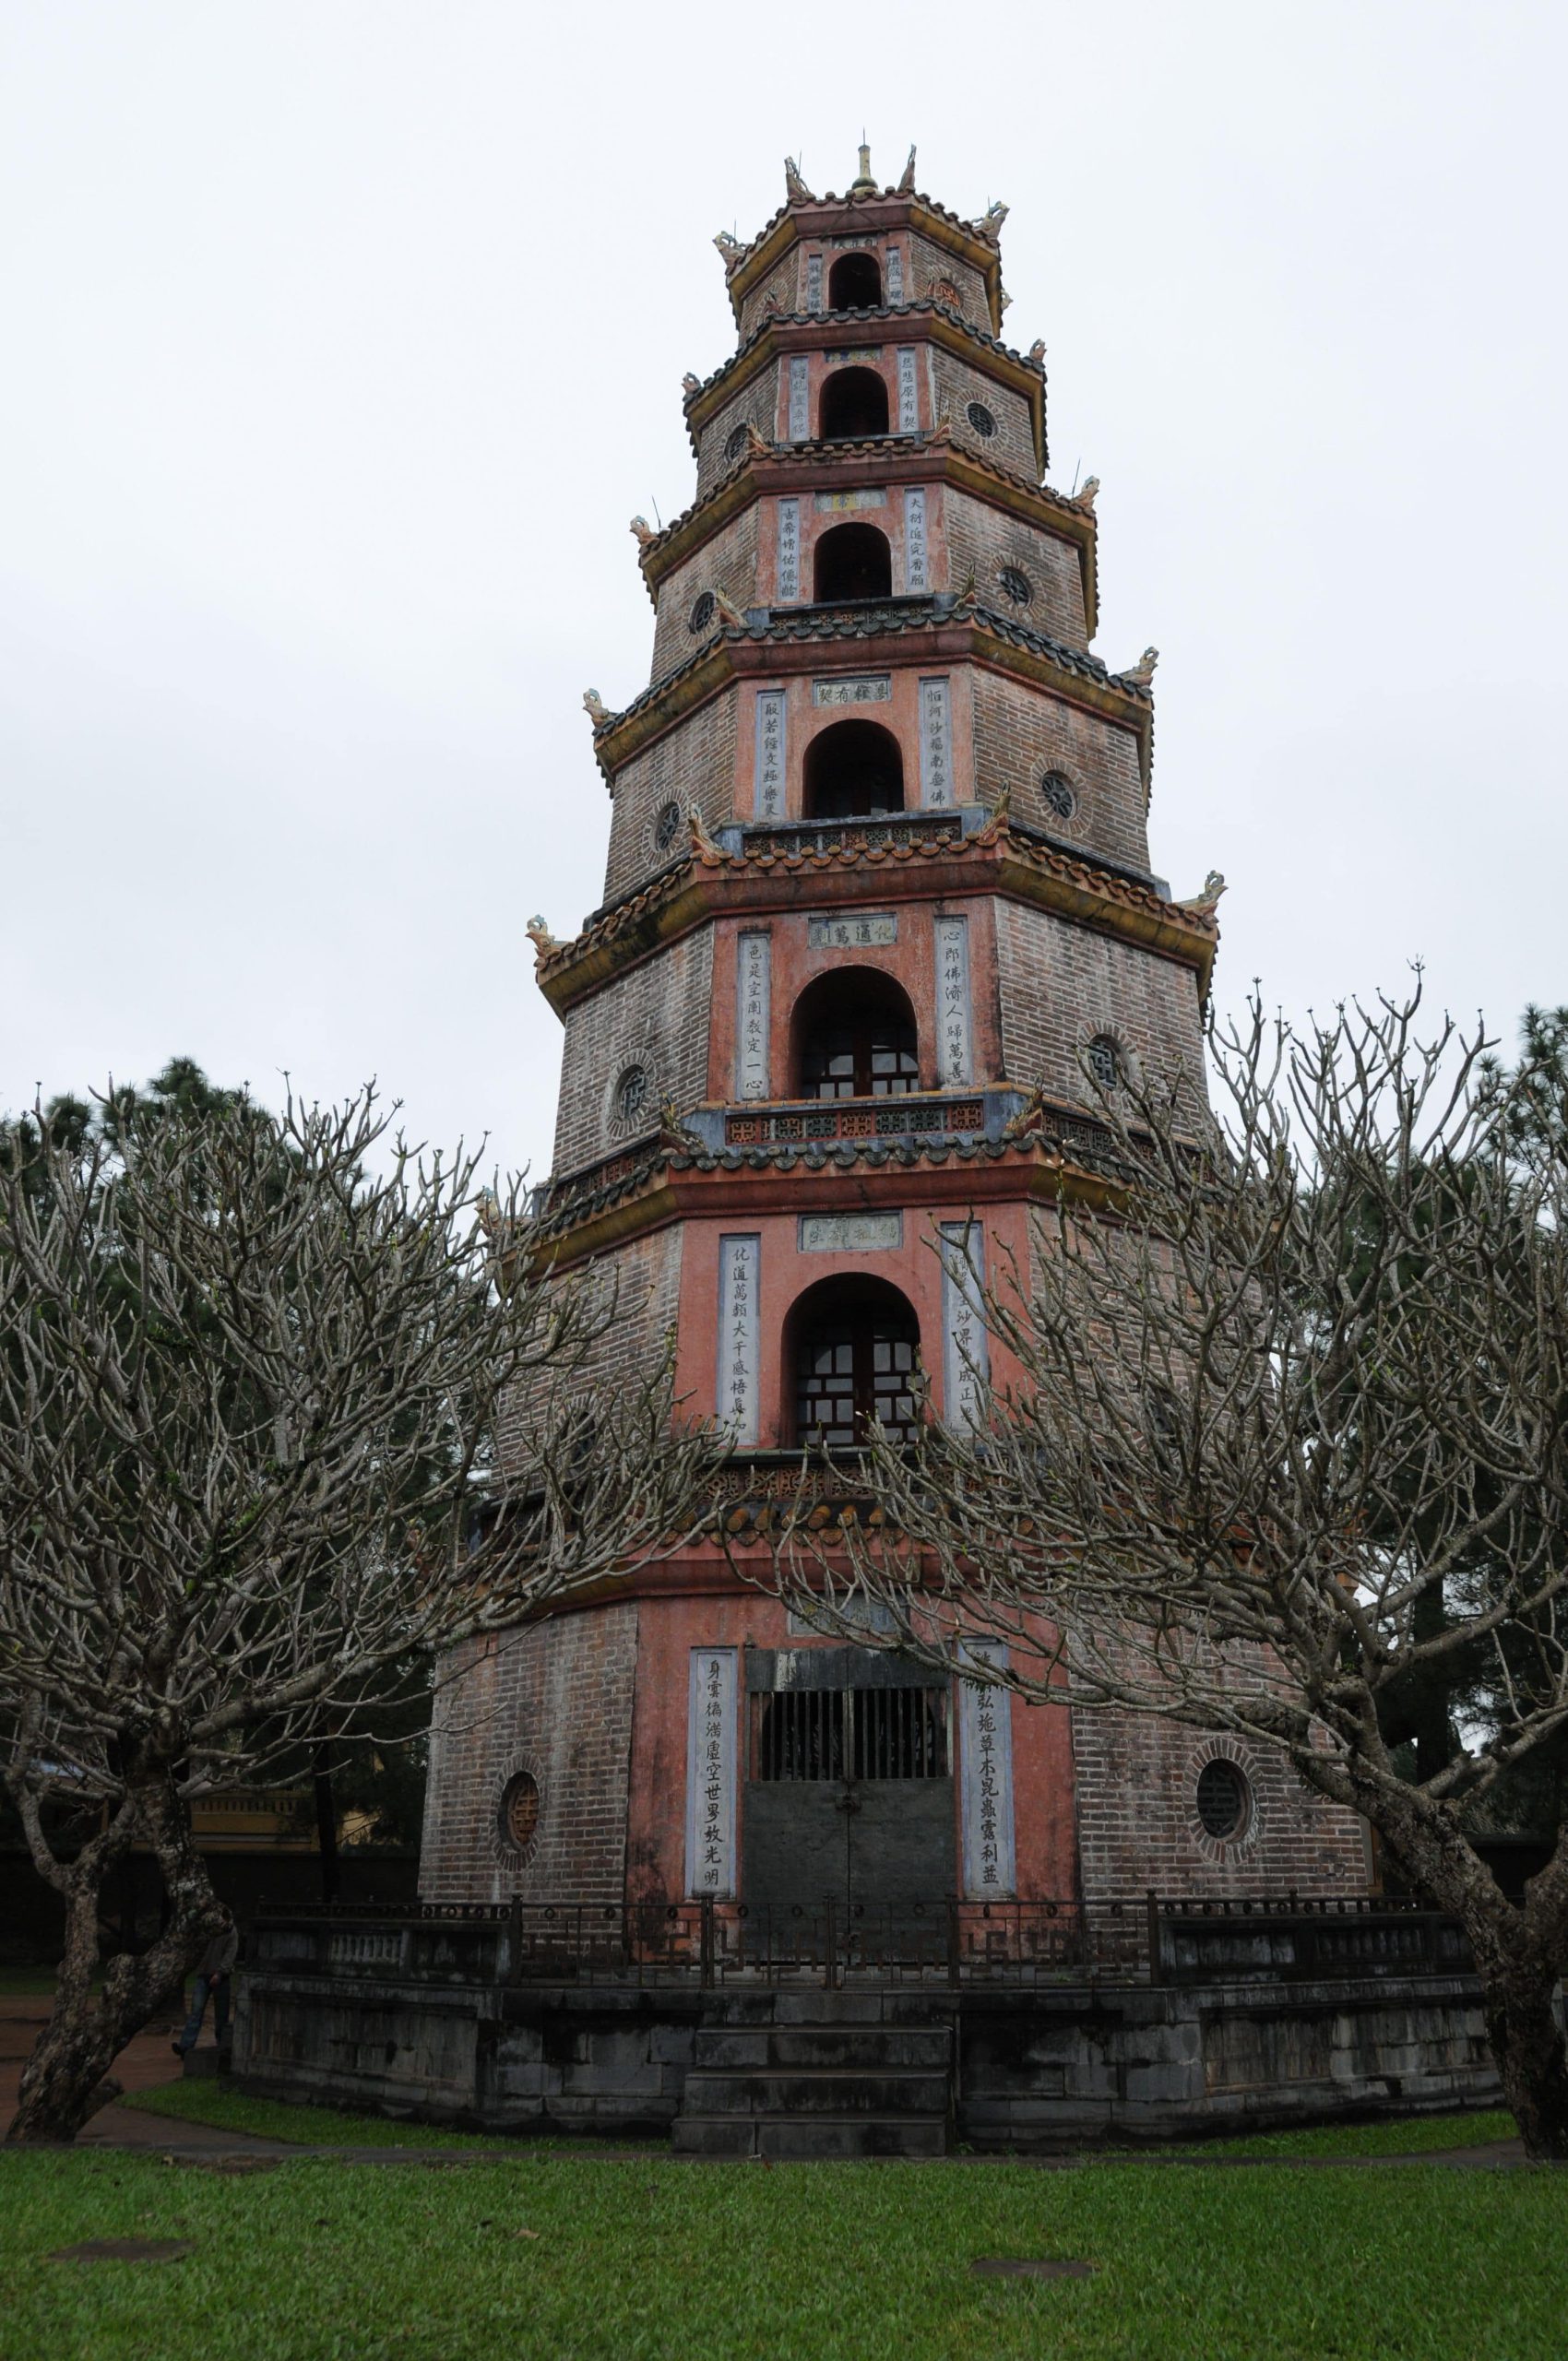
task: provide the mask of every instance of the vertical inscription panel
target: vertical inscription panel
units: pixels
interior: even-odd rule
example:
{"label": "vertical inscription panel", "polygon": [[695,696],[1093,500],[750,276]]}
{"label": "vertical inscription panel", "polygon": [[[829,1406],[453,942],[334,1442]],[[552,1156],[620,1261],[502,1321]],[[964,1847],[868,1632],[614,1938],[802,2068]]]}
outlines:
{"label": "vertical inscription panel", "polygon": [[776,821],[784,817],[785,793],[785,733],[786,696],[782,688],[759,691],[756,700],[756,730],[754,788],[754,807],[756,819]]}
{"label": "vertical inscription panel", "polygon": [[905,587],[907,594],[926,593],[930,588],[928,550],[926,494],[923,487],[911,487],[905,491]]}
{"label": "vertical inscription panel", "polygon": [[719,1335],[718,1347],[718,1416],[738,1446],[756,1443],[758,1425],[760,1234],[722,1235],[719,1241]]}
{"label": "vertical inscription panel", "polygon": [[889,306],[899,305],[904,302],[903,259],[902,249],[896,245],[889,245],[886,250],[885,264],[886,298]]}
{"label": "vertical inscription panel", "polygon": [[754,931],[740,934],[737,956],[737,1034],[736,1092],[741,1100],[763,1100],[769,1097],[770,938],[766,932]]}
{"label": "vertical inscription panel", "polygon": [[790,497],[778,500],[778,519],[777,598],[781,602],[798,601],[800,595],[800,571],[801,543],[799,499]]}
{"label": "vertical inscription panel", "polygon": [[896,357],[897,399],[897,432],[913,433],[919,431],[919,409],[916,351],[912,349],[899,348]]}
{"label": "vertical inscription panel", "polygon": [[944,1086],[967,1086],[973,1081],[970,974],[968,919],[961,917],[944,917],[935,920],[938,1079]]}
{"label": "vertical inscription panel", "polygon": [[949,809],[954,801],[951,742],[950,683],[945,677],[922,679],[920,683],[920,751],[921,805],[927,809]]}
{"label": "vertical inscription panel", "polygon": [[811,254],[806,258],[806,288],[805,309],[811,314],[820,314],[823,310],[824,285],[823,258],[822,254]]}
{"label": "vertical inscription panel", "polygon": [[[1010,1693],[982,1680],[963,1679],[959,1691],[964,1898],[984,1900],[1012,1897],[1016,1884],[1015,1836]],[[1004,1667],[1007,1650],[998,1643],[973,1642],[965,1648],[970,1662]]]}
{"label": "vertical inscription panel", "polygon": [[789,362],[789,439],[796,443],[810,439],[809,362],[806,355],[792,355]]}
{"label": "vertical inscription panel", "polygon": [[940,1225],[944,1344],[944,1415],[948,1426],[978,1426],[982,1415],[981,1397],[989,1374],[988,1339],[982,1300],[985,1275],[983,1227],[979,1222],[958,1221]]}
{"label": "vertical inscription panel", "polygon": [[695,1898],[732,1899],[736,1892],[735,1859],[737,1716],[737,1651],[733,1648],[692,1649],[690,1655],[686,1835],[688,1894]]}

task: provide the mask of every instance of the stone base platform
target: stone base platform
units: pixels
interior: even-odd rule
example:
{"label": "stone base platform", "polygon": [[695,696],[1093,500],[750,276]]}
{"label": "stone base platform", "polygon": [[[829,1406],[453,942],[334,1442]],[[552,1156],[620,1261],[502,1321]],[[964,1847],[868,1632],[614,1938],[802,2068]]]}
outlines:
{"label": "stone base platform", "polygon": [[1160,1987],[1108,1984],[961,1988],[901,1984],[833,1990],[812,1986],[460,1983],[278,1965],[240,1972],[233,2056],[237,2086],[262,2094],[516,2135],[571,2132],[673,2138],[678,2152],[716,2154],[941,2153],[951,2139],[980,2149],[1047,2150],[1497,2104],[1499,2095],[1474,1978],[1440,1975]]}

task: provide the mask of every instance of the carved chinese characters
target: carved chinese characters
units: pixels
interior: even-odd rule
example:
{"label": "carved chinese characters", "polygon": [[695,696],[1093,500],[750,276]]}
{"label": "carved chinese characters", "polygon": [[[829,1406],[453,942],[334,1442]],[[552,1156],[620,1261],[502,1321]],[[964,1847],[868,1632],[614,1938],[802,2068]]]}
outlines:
{"label": "carved chinese characters", "polygon": [[753,931],[740,934],[737,952],[737,1037],[736,1076],[737,1095],[740,1099],[764,1100],[769,1096],[770,939],[767,933]]}
{"label": "carved chinese characters", "polygon": [[980,1399],[988,1372],[988,1342],[981,1299],[984,1283],[984,1232],[978,1221],[944,1222],[940,1227],[944,1346],[944,1416],[949,1426],[977,1425],[980,1418]]}
{"label": "carved chinese characters", "polygon": [[935,921],[938,1078],[943,1086],[967,1086],[973,1080],[970,1016],[970,993],[968,919],[963,917],[944,917]]}
{"label": "carved chinese characters", "polygon": [[898,349],[896,356],[897,399],[897,432],[912,433],[919,431],[917,358],[914,349]]}
{"label": "carved chinese characters", "polygon": [[754,810],[757,820],[778,820],[785,815],[785,691],[776,689],[758,692],[756,702],[756,736],[754,771]]}
{"label": "carved chinese characters", "polygon": [[778,504],[778,534],[777,596],[781,602],[798,600],[800,597],[800,559],[801,555],[800,506],[798,498],[782,498]]}
{"label": "carved chinese characters", "polygon": [[906,489],[904,499],[905,516],[905,589],[909,594],[923,593],[930,589],[925,490],[920,486]]}
{"label": "carved chinese characters", "polygon": [[754,1234],[723,1236],[719,1240],[719,1363],[718,1406],[719,1418],[739,1445],[756,1443],[758,1426],[760,1236]]}
{"label": "carved chinese characters", "polygon": [[735,1892],[735,1800],[737,1667],[734,1648],[696,1649],[690,1653],[687,1795],[687,1890],[694,1898],[731,1899]]}
{"label": "carved chinese characters", "polygon": [[[970,1900],[1000,1899],[1013,1896],[1016,1882],[1010,1696],[1007,1691],[978,1679],[965,1679],[959,1688],[964,1893]],[[965,1651],[972,1663],[1004,1666],[1007,1651],[998,1643],[973,1642]]]}
{"label": "carved chinese characters", "polygon": [[954,802],[952,769],[949,683],[945,677],[922,679],[920,683],[921,776],[922,807],[930,809],[948,809]]}

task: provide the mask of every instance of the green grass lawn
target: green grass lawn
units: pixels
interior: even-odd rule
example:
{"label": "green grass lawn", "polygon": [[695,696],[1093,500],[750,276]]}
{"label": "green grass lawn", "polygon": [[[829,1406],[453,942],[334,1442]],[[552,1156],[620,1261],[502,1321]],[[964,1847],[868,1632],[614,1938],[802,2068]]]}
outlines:
{"label": "green grass lawn", "polygon": [[[150,2115],[305,2146],[368,2146],[493,2152],[509,2144],[504,2135],[472,2135],[421,2124],[351,2113],[327,2106],[303,2106],[248,2096],[214,2079],[173,2082],[128,2095],[123,2104]],[[552,2141],[551,2147],[580,2144]]]}
{"label": "green grass lawn", "polygon": [[[1057,2172],[1014,2165],[708,2166],[575,2156],[374,2167],[306,2157],[238,2180],[129,2153],[0,2153],[0,2250],[6,2361],[491,2361],[497,2355],[576,2361],[1010,2361],[1012,2356],[1184,2361],[1560,2361],[1568,2315],[1568,2174],[1442,2171],[1170,2171],[1107,2163]],[[49,2250],[89,2236],[186,2237],[194,2251],[167,2263],[53,2263]],[[968,2266],[985,2256],[1080,2258],[1099,2267],[1087,2282],[978,2282]]]}
{"label": "green grass lawn", "polygon": [[1482,2110],[1408,2117],[1355,2125],[1338,2124],[1272,2133],[1258,2133],[1182,2148],[1182,2153],[1194,2155],[1305,2156],[1406,2155],[1512,2140],[1516,2136],[1515,2121],[1507,2110]]}

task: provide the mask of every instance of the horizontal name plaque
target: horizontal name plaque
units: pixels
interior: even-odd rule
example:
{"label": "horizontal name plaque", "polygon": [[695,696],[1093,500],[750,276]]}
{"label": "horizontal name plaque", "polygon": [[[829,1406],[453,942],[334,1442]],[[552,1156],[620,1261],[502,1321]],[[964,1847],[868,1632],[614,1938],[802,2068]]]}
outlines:
{"label": "horizontal name plaque", "polygon": [[848,512],[885,506],[886,490],[879,488],[862,488],[858,490],[832,492],[819,492],[814,495],[814,509],[819,514]]}
{"label": "horizontal name plaque", "polygon": [[891,675],[877,675],[826,681],[813,681],[813,705],[821,707],[885,702],[891,701]]}
{"label": "horizontal name plaque", "polygon": [[897,942],[897,919],[895,913],[866,913],[813,917],[808,919],[808,947],[812,949],[890,945]]}
{"label": "horizontal name plaque", "polygon": [[804,1216],[799,1216],[799,1251],[839,1252],[895,1250],[902,1245],[902,1217],[899,1212]]}

